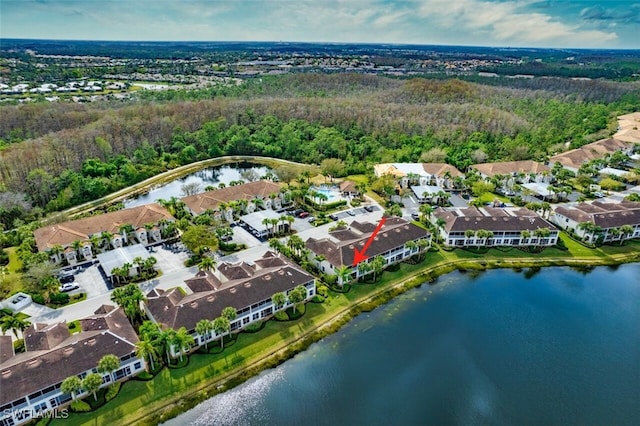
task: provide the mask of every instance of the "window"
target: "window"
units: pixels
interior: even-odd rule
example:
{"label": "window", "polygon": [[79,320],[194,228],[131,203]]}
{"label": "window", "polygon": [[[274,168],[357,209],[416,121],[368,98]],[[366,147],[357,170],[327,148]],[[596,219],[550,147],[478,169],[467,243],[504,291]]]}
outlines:
{"label": "window", "polygon": [[43,402],[36,405],[35,404],[34,410],[35,412],[39,412],[43,411],[47,409],[47,405],[46,402]]}
{"label": "window", "polygon": [[258,320],[260,318],[260,314],[258,313],[254,313],[252,318],[254,319],[252,320]]}
{"label": "window", "polygon": [[13,418],[9,417],[10,418],[1,419],[0,422],[0,426],[14,426],[15,424]]}
{"label": "window", "polygon": [[242,321],[243,325],[244,325],[248,324],[250,320],[249,317],[245,317],[245,319],[244,317]]}
{"label": "window", "polygon": [[136,370],[141,368],[141,362],[136,362],[134,365],[134,369],[136,369]]}

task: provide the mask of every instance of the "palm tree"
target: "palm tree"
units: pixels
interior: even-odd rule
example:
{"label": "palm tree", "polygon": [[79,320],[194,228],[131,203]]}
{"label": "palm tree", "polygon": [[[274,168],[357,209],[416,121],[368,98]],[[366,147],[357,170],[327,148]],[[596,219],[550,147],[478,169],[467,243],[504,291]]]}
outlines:
{"label": "palm tree", "polygon": [[120,366],[120,358],[115,355],[111,354],[107,354],[102,357],[99,361],[97,367],[98,372],[103,373],[103,374],[108,373],[111,380],[113,380],[112,373],[117,370]]}
{"label": "palm tree", "polygon": [[426,252],[426,248],[430,245],[429,241],[426,239],[422,238],[417,241],[417,245],[419,250],[419,261],[421,261],[424,257]]}
{"label": "palm tree", "polygon": [[343,287],[345,283],[349,281],[351,277],[351,269],[348,265],[343,265],[338,268],[337,273],[338,283],[339,283],[341,287]]}
{"label": "palm tree", "polygon": [[430,220],[432,214],[434,210],[433,207],[428,204],[421,204],[419,208],[420,213],[423,215],[423,222],[426,217],[426,220]]}
{"label": "palm tree", "polygon": [[522,230],[520,234],[522,241],[528,240],[531,236],[532,235],[530,231],[528,230]]}
{"label": "palm tree", "polygon": [[171,358],[170,350],[174,343],[176,331],[172,329],[168,329],[163,332],[159,335],[158,341],[164,349],[167,359],[167,363],[169,363]]}
{"label": "palm tree", "polygon": [[89,241],[91,245],[94,256],[97,254],[99,246],[100,246],[101,238],[98,234],[93,234],[89,237]]}
{"label": "palm tree", "polygon": [[228,319],[224,317],[217,317],[213,322],[213,327],[216,334],[220,336],[220,340],[221,348],[224,349],[224,335],[230,331],[230,323]]}
{"label": "palm tree", "polygon": [[624,241],[625,237],[627,238],[631,236],[634,232],[634,227],[630,225],[626,224],[627,225],[623,225],[619,228],[622,234],[621,241],[620,239],[620,244],[621,246]]}
{"label": "palm tree", "polygon": [[608,230],[608,234],[611,235],[612,238],[610,239],[614,240],[618,238],[621,238],[622,240],[622,235],[623,235],[619,228],[613,227],[615,228],[611,228]]}
{"label": "palm tree", "polygon": [[584,239],[587,239],[587,236],[590,236],[589,240],[593,239],[596,233],[597,233],[601,232],[602,228],[600,226],[596,225],[592,222],[583,222],[578,224],[577,228],[581,230],[583,230],[584,235]]}
{"label": "palm tree", "polygon": [[306,287],[299,285],[289,292],[288,297],[290,301],[293,305],[294,314],[297,310],[297,306],[304,301],[307,295]]}
{"label": "palm tree", "polygon": [[384,268],[385,264],[385,260],[383,256],[377,255],[371,262],[371,264],[373,272],[373,280],[375,283],[377,277]]}
{"label": "palm tree", "polygon": [[150,340],[143,340],[138,341],[135,346],[136,348],[136,356],[140,358],[145,359],[149,361],[151,367],[151,371],[155,370],[154,365],[154,361],[159,355],[158,350]]}
{"label": "palm tree", "polygon": [[111,301],[117,304],[121,307],[126,315],[133,324],[137,318],[142,318],[142,311],[140,305],[145,299],[145,298],[140,289],[137,285],[132,283],[126,286],[117,288],[111,293]]}
{"label": "palm tree", "polygon": [[464,233],[465,238],[467,239],[471,239],[471,238],[475,237],[476,233],[475,231],[471,230],[466,230]]}
{"label": "palm tree", "polygon": [[418,246],[417,242],[412,240],[405,242],[405,248],[409,250],[410,253],[412,258],[414,257],[414,251]]}
{"label": "palm tree", "polygon": [[198,268],[200,271],[204,271],[208,272],[213,271],[216,269],[217,261],[214,259],[208,256],[204,256],[200,261],[198,264]]}
{"label": "palm tree", "polygon": [[237,316],[237,312],[235,308],[233,307],[227,306],[229,307],[225,307],[222,311],[221,316],[225,318],[231,323],[235,320]]}
{"label": "palm tree", "polygon": [[76,376],[72,376],[65,378],[61,385],[61,391],[65,394],[71,394],[73,400],[75,401],[77,392],[78,394],[82,389],[82,383],[81,379]]}
{"label": "palm tree", "polygon": [[11,330],[16,338],[17,339],[19,338],[18,331],[22,332],[29,327],[31,323],[25,319],[23,319],[14,314],[14,315],[5,314],[0,321],[0,327],[2,331],[3,335],[5,335],[6,331]]}
{"label": "palm tree", "polygon": [[369,273],[372,269],[372,267],[370,263],[366,261],[361,261],[363,262],[358,263],[357,267],[358,269],[358,276],[363,277]]}
{"label": "palm tree", "polygon": [[101,240],[102,238],[102,244],[104,247],[106,249],[110,247],[113,236],[114,235],[110,232],[108,231],[103,231],[100,235]]}
{"label": "palm tree", "polygon": [[56,262],[59,263],[60,261],[61,260],[59,255],[64,251],[63,247],[59,244],[56,244],[49,249],[49,252],[56,257]]}
{"label": "palm tree", "polygon": [[102,384],[102,376],[96,373],[89,373],[82,381],[82,388],[86,390],[88,393],[92,393],[95,401],[97,401],[97,397],[96,393]]}
{"label": "palm tree", "polygon": [[267,233],[268,236],[269,234],[269,225],[271,224],[271,220],[268,218],[263,218],[261,223],[265,226],[265,229]]}
{"label": "palm tree", "polygon": [[276,311],[283,307],[286,304],[287,298],[286,294],[282,292],[277,292],[272,295],[271,299],[273,304]]}
{"label": "palm tree", "polygon": [[211,337],[211,333],[214,329],[213,322],[207,319],[201,319],[196,325],[195,329],[197,333],[201,336],[204,341],[205,345],[205,349],[208,349],[207,344],[208,346],[208,341]]}
{"label": "palm tree", "polygon": [[188,332],[185,327],[181,327],[174,335],[173,344],[178,347],[180,359],[181,363],[183,359],[184,350],[194,343],[194,339]]}

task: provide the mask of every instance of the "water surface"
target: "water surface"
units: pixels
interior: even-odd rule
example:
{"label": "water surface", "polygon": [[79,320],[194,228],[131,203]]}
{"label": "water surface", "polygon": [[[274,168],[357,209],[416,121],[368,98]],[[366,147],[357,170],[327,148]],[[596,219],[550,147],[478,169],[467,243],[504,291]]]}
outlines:
{"label": "water surface", "polygon": [[258,178],[265,175],[270,169],[266,167],[241,164],[239,165],[228,165],[212,167],[203,169],[154,188],[148,193],[124,201],[125,207],[132,207],[152,203],[159,199],[169,200],[172,196],[179,198],[186,196],[183,192],[182,187],[186,184],[196,183],[200,185],[200,192],[204,191],[206,186],[210,185],[217,187],[221,183],[227,185],[232,181],[243,180],[241,173],[242,171],[253,170]]}
{"label": "water surface", "polygon": [[437,283],[410,291],[370,313],[359,316],[337,333],[322,340],[294,358],[225,393],[214,397],[168,423],[174,425],[438,425],[461,424],[520,425],[640,425],[640,263],[615,268],[598,268],[587,275],[564,267],[522,272],[495,270],[473,276],[457,273],[440,278]]}

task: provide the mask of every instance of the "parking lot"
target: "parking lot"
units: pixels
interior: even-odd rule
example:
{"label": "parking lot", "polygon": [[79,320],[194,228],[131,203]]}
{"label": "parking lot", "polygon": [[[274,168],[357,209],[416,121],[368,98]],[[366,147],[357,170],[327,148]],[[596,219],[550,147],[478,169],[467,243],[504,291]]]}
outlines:
{"label": "parking lot", "polygon": [[[95,263],[87,266],[72,268],[67,268],[67,271],[73,271],[73,282],[80,287],[67,293],[71,295],[83,292],[87,294],[87,299],[106,294],[113,288],[106,277],[99,267],[99,263]],[[188,256],[188,252],[184,246],[180,243],[163,246],[156,246],[148,248],[150,255],[157,259],[156,269],[161,270],[163,275],[169,274],[184,269],[184,263]]]}

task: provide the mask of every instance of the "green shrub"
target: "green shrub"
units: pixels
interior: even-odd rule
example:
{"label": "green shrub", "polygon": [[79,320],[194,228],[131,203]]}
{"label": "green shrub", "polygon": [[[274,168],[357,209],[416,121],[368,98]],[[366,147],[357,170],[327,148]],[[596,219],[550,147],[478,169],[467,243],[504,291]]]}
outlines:
{"label": "green shrub", "polygon": [[257,321],[255,322],[250,324],[244,328],[243,327],[243,331],[250,333],[252,333],[256,332],[260,330],[264,327],[264,322],[262,321]]}
{"label": "green shrub", "polygon": [[21,352],[25,352],[25,350],[24,339],[18,339],[13,342],[14,352],[16,353]]}
{"label": "green shrub", "polygon": [[325,301],[325,297],[322,296],[318,294],[317,294],[310,300],[315,303],[323,303]]}
{"label": "green shrub", "polygon": [[45,300],[43,296],[40,294],[32,294],[32,301],[35,303],[43,305],[45,304]]}
{"label": "green shrub", "polygon": [[69,303],[70,298],[69,294],[65,293],[55,293],[50,296],[50,302],[53,304],[64,305]]}
{"label": "green shrub", "polygon": [[289,319],[289,317],[285,311],[279,311],[275,313],[274,318],[279,321],[288,321]]}
{"label": "green shrub", "polygon": [[135,378],[141,380],[145,381],[153,379],[154,376],[148,372],[147,371],[143,371],[135,376]]}
{"label": "green shrub", "polygon": [[72,402],[70,406],[72,411],[77,412],[86,412],[91,411],[91,408],[89,404],[81,400],[77,400]]}
{"label": "green shrub", "polygon": [[319,285],[316,290],[318,294],[325,298],[328,297],[328,287],[324,285]]}
{"label": "green shrub", "polygon": [[335,285],[337,282],[338,277],[334,274],[322,274],[322,281],[330,285],[331,286]]}
{"label": "green shrub", "polygon": [[105,395],[105,399],[106,401],[110,401],[112,399],[117,395],[119,391],[121,386],[121,382],[116,382],[109,386],[109,387]]}

